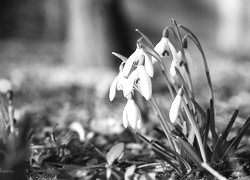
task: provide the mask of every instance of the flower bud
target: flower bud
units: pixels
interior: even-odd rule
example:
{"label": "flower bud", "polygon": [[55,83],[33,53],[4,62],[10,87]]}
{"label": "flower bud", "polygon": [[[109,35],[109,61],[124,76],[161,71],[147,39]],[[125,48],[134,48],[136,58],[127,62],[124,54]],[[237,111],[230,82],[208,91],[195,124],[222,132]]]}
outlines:
{"label": "flower bud", "polygon": [[169,32],[167,28],[165,28],[162,33],[162,37],[167,38],[169,38]]}
{"label": "flower bud", "polygon": [[169,117],[171,122],[174,123],[175,123],[177,118],[178,118],[181,106],[183,93],[183,88],[180,88],[171,106],[169,113]]}

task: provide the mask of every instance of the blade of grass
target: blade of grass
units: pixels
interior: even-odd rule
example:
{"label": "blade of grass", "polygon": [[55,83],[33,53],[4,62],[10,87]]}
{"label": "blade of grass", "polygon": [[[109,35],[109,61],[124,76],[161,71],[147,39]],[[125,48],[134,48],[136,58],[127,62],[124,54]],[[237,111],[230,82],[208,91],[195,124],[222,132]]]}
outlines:
{"label": "blade of grass", "polygon": [[213,150],[212,156],[210,162],[211,163],[213,163],[215,160],[215,158],[218,158],[220,149],[222,147],[221,144],[222,146],[221,142],[222,138],[222,134],[220,134],[217,141]]}
{"label": "blade of grass", "polygon": [[197,102],[195,99],[191,98],[190,99],[192,103],[193,103],[195,107],[204,119],[207,119],[206,114],[202,108]]}
{"label": "blade of grass", "polygon": [[202,167],[198,167],[194,169],[193,169],[188,173],[183,176],[182,176],[180,180],[186,180],[188,176],[197,172],[199,172],[203,170],[203,168]]}
{"label": "blade of grass", "polygon": [[139,133],[137,131],[136,133],[139,137],[140,138],[145,142],[149,144],[150,144],[150,140],[149,140],[145,137]]}
{"label": "blade of grass", "polygon": [[4,123],[5,127],[6,127],[9,121],[8,110],[7,106],[4,101],[2,95],[0,95],[0,106],[1,110],[2,118],[4,121]]}
{"label": "blade of grass", "polygon": [[210,120],[210,111],[211,110],[207,109],[207,116],[205,125],[202,136],[203,136],[203,143],[204,145],[207,144],[208,134],[209,134]]}
{"label": "blade of grass", "polygon": [[249,126],[250,126],[250,117],[248,117],[243,127],[239,133],[236,137],[236,138],[233,143],[234,150],[236,150],[239,145],[240,142],[243,136],[246,132],[247,131]]}
{"label": "blade of grass", "polygon": [[183,148],[184,149],[185,149],[187,153],[190,157],[199,167],[203,167],[205,169],[217,178],[217,179],[222,180],[226,180],[226,178],[221,175],[207,164],[208,163],[203,163],[200,158],[197,154],[197,153],[190,144],[186,142],[179,138],[178,139],[180,143]]}
{"label": "blade of grass", "polygon": [[214,107],[213,99],[210,99],[210,128],[212,135],[213,141],[212,139],[213,145],[214,148],[218,138],[218,134],[216,133],[214,114],[214,110],[213,105]]}
{"label": "blade of grass", "polygon": [[236,109],[233,114],[231,118],[230,119],[229,123],[227,125],[226,129],[223,131],[221,139],[222,139],[222,143],[223,145],[226,141],[226,139],[235,121],[238,115],[239,111],[239,110]]}
{"label": "blade of grass", "polygon": [[193,116],[192,115],[190,110],[184,102],[182,102],[183,107],[187,115],[189,121],[192,127],[192,129],[194,132],[198,143],[200,152],[203,160],[206,164],[207,160],[205,152],[203,145],[202,139],[199,128],[198,127],[195,121]]}
{"label": "blade of grass", "polygon": [[181,155],[169,148],[170,147],[165,146],[159,142],[157,141],[152,141],[151,143],[153,147],[161,149],[160,148],[164,151],[162,152],[164,152],[174,159],[176,158],[174,157],[176,157],[183,163],[186,168],[187,171],[191,170],[191,168],[189,164]]}
{"label": "blade of grass", "polygon": [[218,179],[221,180],[228,180],[220,174],[207,164],[206,163],[202,163],[201,166],[209,172]]}
{"label": "blade of grass", "polygon": [[[172,161],[167,157],[165,153],[154,147],[152,147],[152,149],[155,153],[157,155],[163,160],[167,162],[168,164],[174,168],[179,175],[182,175],[182,173],[179,167],[172,162],[173,160],[172,158]],[[179,162],[175,161],[176,164]]]}
{"label": "blade of grass", "polygon": [[196,163],[199,167],[202,162],[201,159],[198,155],[198,152],[194,149],[192,145],[178,137],[177,138],[177,139],[179,142],[181,146],[189,156],[195,164]]}
{"label": "blade of grass", "polygon": [[223,160],[231,150],[233,147],[235,151],[236,150],[244,134],[247,130],[250,125],[250,117],[248,117],[243,127],[237,136],[233,138],[233,140],[229,147],[227,149],[223,156],[222,155],[221,161],[223,161]]}

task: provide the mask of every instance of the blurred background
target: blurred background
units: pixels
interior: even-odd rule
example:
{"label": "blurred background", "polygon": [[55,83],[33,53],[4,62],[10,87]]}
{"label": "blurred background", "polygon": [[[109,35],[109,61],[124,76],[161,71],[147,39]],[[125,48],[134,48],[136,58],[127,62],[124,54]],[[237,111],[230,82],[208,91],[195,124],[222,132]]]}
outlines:
{"label": "blurred background", "polygon": [[[110,54],[113,50],[127,57],[137,48],[135,43],[139,36],[134,30],[138,28],[151,39],[155,45],[160,39],[162,31],[165,27],[170,25],[171,18],[192,30],[200,40],[206,53],[217,100],[216,104],[222,108],[240,108],[246,113],[250,103],[249,69],[250,65],[250,14],[249,10],[250,4],[247,0],[230,1],[226,0],[214,1],[207,1],[191,0],[187,1],[175,0],[72,0],[45,0],[41,1],[21,0],[1,0],[0,5],[0,89],[3,93],[9,85],[18,93],[17,107],[31,106],[35,102],[43,100],[47,102],[54,98],[64,88],[72,88],[66,92],[66,97],[80,89],[87,88],[96,93],[93,98],[107,100],[109,86],[118,71],[117,67],[121,61]],[[195,65],[194,81],[197,93],[202,98],[208,95],[201,57],[195,47],[191,46],[191,54],[194,59]],[[83,96],[84,102],[88,101],[88,93]],[[85,105],[90,109],[90,105]],[[103,104],[102,108],[107,107]]]}

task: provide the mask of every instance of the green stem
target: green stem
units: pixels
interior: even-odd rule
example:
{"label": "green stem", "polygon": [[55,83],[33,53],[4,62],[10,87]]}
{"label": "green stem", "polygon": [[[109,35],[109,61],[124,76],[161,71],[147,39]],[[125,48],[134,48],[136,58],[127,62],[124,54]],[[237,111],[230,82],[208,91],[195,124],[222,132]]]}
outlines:
{"label": "green stem", "polygon": [[160,120],[160,123],[162,127],[164,132],[168,139],[171,147],[174,151],[175,149],[175,147],[171,138],[170,137],[171,130],[168,124],[168,123],[165,122],[164,117],[154,97],[152,96],[149,101],[154,110],[155,114],[157,115]]}
{"label": "green stem", "polygon": [[216,171],[206,163],[201,163],[201,166],[209,172],[218,179],[221,180],[227,180],[227,179]]}
{"label": "green stem", "polygon": [[182,104],[187,115],[192,127],[197,139],[201,154],[204,164],[205,162],[206,164],[207,160],[205,152],[203,145],[201,136],[196,123],[195,122],[193,117],[190,112],[190,111],[185,102],[182,102]]}
{"label": "green stem", "polygon": [[175,98],[176,92],[175,94],[171,85],[170,78],[170,76],[167,70],[165,65],[163,64],[161,64],[161,71],[163,75],[165,78],[164,77],[165,80],[170,93],[173,99]]}
{"label": "green stem", "polygon": [[161,165],[162,167],[163,165],[163,163],[151,163],[147,164],[144,164],[137,167],[137,169],[148,167],[157,166]]}

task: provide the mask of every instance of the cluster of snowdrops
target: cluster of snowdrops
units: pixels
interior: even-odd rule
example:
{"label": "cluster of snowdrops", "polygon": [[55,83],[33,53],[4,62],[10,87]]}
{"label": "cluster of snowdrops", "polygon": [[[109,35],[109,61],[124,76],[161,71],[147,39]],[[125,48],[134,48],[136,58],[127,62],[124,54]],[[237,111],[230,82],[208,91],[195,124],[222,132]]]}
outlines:
{"label": "cluster of snowdrops", "polygon": [[[110,87],[109,98],[112,102],[118,90],[122,90],[124,97],[128,100],[124,108],[122,117],[123,121],[123,125],[126,129],[129,126],[136,130],[142,128],[142,119],[140,111],[135,101],[135,91],[139,92],[151,105],[160,122],[163,134],[167,137],[171,150],[166,150],[177,156],[169,159],[175,160],[180,167],[186,167],[181,170],[173,164],[171,164],[179,174],[186,174],[192,170],[189,160],[184,160],[183,149],[198,166],[206,170],[219,179],[227,179],[216,171],[210,166],[204,144],[204,139],[201,130],[205,120],[203,116],[205,113],[195,99],[191,75],[192,59],[188,51],[188,40],[192,40],[199,50],[202,56],[211,99],[210,104],[211,112],[215,106],[213,105],[214,99],[213,91],[207,63],[203,50],[200,43],[194,34],[186,27],[177,24],[173,18],[171,26],[167,27],[163,30],[161,40],[154,46],[148,37],[139,30],[135,30],[142,36],[137,41],[135,51],[127,58],[120,54],[112,52],[113,54],[122,60],[119,69],[119,73],[113,81]],[[154,67],[158,65],[168,89],[172,97],[172,104],[167,118],[161,110],[152,93],[152,84],[151,80],[154,75]],[[168,59],[172,60],[170,68],[165,64]],[[195,150],[192,146],[196,141],[198,145]],[[182,35],[181,30],[187,34]],[[213,135],[216,133],[211,130]],[[140,135],[141,139],[144,137]],[[170,41],[175,41],[174,43]]]}

